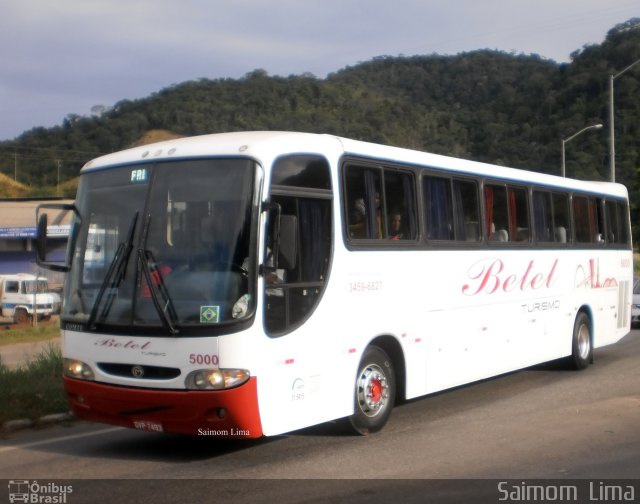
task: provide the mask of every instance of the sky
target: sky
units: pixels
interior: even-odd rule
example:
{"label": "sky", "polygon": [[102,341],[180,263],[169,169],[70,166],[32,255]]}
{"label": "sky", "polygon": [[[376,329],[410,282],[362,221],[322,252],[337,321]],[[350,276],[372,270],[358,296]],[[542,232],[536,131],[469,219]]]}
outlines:
{"label": "sky", "polygon": [[452,55],[484,48],[522,54],[535,54],[559,63],[570,61],[570,54],[584,46],[602,43],[611,27],[640,15],[639,0],[162,0],[3,0],[0,12],[0,141],[11,139],[32,128],[60,125],[68,114],[91,115],[93,106],[109,107],[122,100],[143,98],[172,85],[195,79],[239,78],[256,69],[266,70],[269,75],[289,76],[310,73],[322,79],[328,74],[379,56],[434,54]]}

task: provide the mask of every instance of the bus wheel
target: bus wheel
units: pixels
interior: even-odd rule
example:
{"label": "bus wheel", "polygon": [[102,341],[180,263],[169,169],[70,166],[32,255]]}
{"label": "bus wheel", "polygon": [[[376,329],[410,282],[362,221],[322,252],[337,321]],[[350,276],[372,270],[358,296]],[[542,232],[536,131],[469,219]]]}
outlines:
{"label": "bus wheel", "polygon": [[15,322],[15,323],[20,324],[25,324],[30,322],[30,317],[28,313],[25,309],[22,308],[16,309],[14,316]]}
{"label": "bus wheel", "polygon": [[358,373],[355,384],[355,412],[349,419],[351,425],[356,432],[363,435],[379,431],[385,425],[389,418],[394,405],[396,388],[394,369],[390,358],[383,350],[375,346],[371,346],[366,349],[358,369]]}
{"label": "bus wheel", "polygon": [[573,333],[572,350],[572,354],[568,361],[573,368],[579,370],[586,368],[592,362],[592,353],[591,322],[589,317],[585,312],[580,312],[576,318]]}

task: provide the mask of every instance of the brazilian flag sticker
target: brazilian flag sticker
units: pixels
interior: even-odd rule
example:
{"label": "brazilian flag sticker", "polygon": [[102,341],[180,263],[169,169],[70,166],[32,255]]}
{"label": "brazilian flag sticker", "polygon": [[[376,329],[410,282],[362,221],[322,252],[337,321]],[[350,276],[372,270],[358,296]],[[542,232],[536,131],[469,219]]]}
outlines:
{"label": "brazilian flag sticker", "polygon": [[200,306],[200,323],[218,323],[220,314],[220,306]]}

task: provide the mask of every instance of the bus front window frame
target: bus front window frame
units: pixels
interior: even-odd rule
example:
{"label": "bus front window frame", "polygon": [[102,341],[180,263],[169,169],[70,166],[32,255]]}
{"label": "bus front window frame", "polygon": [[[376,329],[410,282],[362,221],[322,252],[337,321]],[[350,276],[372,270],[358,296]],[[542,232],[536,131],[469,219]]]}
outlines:
{"label": "bus front window frame", "polygon": [[[65,307],[60,320],[64,323],[83,324],[88,331],[115,334],[127,333],[154,334],[208,335],[215,333],[234,332],[251,321],[255,314],[255,304],[259,183],[262,179],[260,166],[253,159],[238,157],[176,160],[150,164],[134,164],[84,174],[77,205],[83,224],[79,230],[77,247],[65,290]],[[177,207],[190,214],[176,220],[171,212]],[[167,319],[164,306],[175,305],[175,314]],[[132,251],[120,251],[122,260],[114,261],[119,247]],[[118,205],[113,205],[113,191],[119,192]],[[188,224],[186,228],[173,228],[179,222]],[[116,269],[109,278],[107,274],[110,268]]]}

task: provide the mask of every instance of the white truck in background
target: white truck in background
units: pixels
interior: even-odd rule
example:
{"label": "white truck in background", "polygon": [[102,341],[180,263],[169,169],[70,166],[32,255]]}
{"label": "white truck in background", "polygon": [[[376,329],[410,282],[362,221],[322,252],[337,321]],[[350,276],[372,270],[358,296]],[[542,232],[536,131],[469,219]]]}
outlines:
{"label": "white truck in background", "polygon": [[34,305],[38,319],[45,319],[51,317],[51,315],[59,313],[61,301],[60,296],[50,290],[47,278],[24,273],[10,274],[0,275],[0,314],[4,317],[11,317],[15,323],[26,323],[31,321],[34,314]]}

